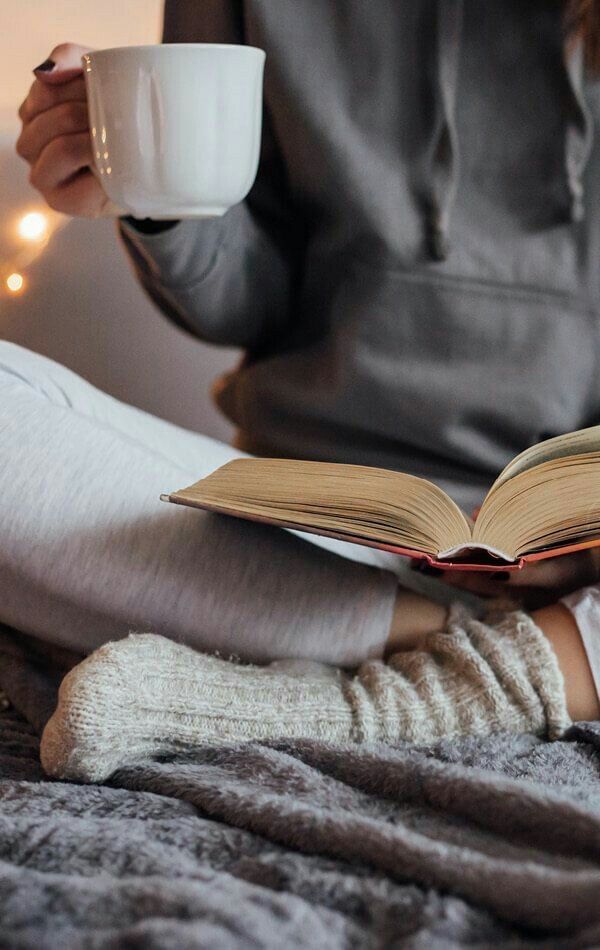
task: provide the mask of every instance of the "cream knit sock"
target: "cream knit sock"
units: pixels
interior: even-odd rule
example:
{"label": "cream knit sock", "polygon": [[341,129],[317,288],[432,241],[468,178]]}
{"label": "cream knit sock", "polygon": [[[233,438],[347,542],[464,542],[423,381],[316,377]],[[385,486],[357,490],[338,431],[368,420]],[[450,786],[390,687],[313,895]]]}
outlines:
{"label": "cream knit sock", "polygon": [[119,767],[154,755],[193,749],[208,742],[258,740],[280,737],[321,739],[339,743],[407,740],[424,743],[462,734],[484,735],[497,731],[533,732],[555,738],[569,725],[562,676],[549,642],[527,614],[519,610],[495,612],[479,622],[457,601],[450,609],[447,629],[429,636],[424,650],[399,652],[387,661],[366,661],[353,675],[327,666],[299,661],[280,662],[264,667],[239,664],[205,655],[155,634],[139,634],[101,647],[66,676],[60,689],[58,706],[42,737],[41,754],[43,766],[50,775],[89,782],[102,781]]}

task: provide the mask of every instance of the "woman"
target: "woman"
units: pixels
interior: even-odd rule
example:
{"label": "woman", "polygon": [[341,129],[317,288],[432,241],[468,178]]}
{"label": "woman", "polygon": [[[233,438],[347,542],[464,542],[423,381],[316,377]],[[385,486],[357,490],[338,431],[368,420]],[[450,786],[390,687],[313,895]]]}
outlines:
{"label": "woman", "polygon": [[[329,4],[292,0],[201,3],[166,3],[164,41],[245,42],[267,50],[263,152],[257,181],[248,199],[217,220],[180,222],[120,221],[121,236],[141,282],[164,313],[208,341],[245,348],[245,359],[216,389],[216,402],[239,427],[233,449],[121,405],[55,364],[6,344],[2,349],[2,408],[6,465],[0,477],[4,517],[0,620],[85,653],[140,627],[166,636],[133,638],[103,648],[69,676],[45,741],[46,766],[57,774],[97,778],[109,773],[121,756],[222,736],[315,735],[360,741],[369,738],[429,740],[439,735],[516,728],[558,735],[569,720],[600,716],[594,674],[597,562],[587,553],[528,568],[515,583],[548,589],[546,606],[473,618],[473,607],[446,606],[468,594],[430,579],[427,597],[403,563],[356,548],[156,504],[159,492],[194,480],[241,452],[338,460],[396,468],[435,480],[467,510],[478,504],[500,468],[531,442],[599,421],[598,350],[599,146],[592,133],[600,102],[587,68],[598,60],[600,21],[597,3],[449,0]],[[20,113],[23,125],[17,151],[31,164],[31,181],[55,209],[92,218],[104,214],[107,199],[94,178],[79,48],[64,44],[41,65]],[[172,641],[261,663],[293,656],[360,670],[355,676],[304,666],[253,668],[201,656]],[[130,707],[124,722],[114,722],[117,696],[129,696],[141,677],[155,685],[151,720]],[[108,722],[99,715],[105,701],[111,709],[111,755],[90,759]],[[497,580],[454,581],[487,596],[502,588]],[[115,735],[128,738],[115,759]]]}

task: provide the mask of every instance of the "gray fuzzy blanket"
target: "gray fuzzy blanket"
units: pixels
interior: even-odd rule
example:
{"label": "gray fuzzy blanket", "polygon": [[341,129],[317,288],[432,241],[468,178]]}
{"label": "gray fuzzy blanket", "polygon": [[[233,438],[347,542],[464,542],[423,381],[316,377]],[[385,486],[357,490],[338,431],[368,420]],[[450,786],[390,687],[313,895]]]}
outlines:
{"label": "gray fuzzy blanket", "polygon": [[197,755],[152,761],[119,771],[105,787],[46,781],[39,765],[37,736],[53,706],[57,683],[76,658],[59,651],[45,652],[38,644],[4,630],[0,635],[0,683],[14,705],[0,714],[0,948],[47,950],[130,948],[185,950],[193,948],[362,948],[545,947],[553,949],[600,946],[600,727],[593,724],[576,726],[566,741],[548,745],[527,735],[447,742],[433,748],[397,747],[343,748],[312,742],[209,746]]}

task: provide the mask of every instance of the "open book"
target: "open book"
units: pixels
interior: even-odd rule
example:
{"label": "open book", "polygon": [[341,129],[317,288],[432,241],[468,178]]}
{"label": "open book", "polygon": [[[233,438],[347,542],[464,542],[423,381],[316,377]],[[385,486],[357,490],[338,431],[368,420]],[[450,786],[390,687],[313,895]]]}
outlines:
{"label": "open book", "polygon": [[474,522],[442,489],[425,479],[393,471],[357,465],[265,458],[235,459],[189,487],[160,496],[162,500],[344,540],[426,560],[435,566],[466,570],[520,569],[524,563],[600,544],[600,425],[548,439],[523,451],[504,468],[488,492]]}

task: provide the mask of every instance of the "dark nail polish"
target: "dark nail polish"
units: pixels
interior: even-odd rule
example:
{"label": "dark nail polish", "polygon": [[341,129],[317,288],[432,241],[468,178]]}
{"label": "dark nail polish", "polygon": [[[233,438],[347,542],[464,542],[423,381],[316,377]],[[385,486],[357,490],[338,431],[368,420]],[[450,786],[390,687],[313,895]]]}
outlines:
{"label": "dark nail polish", "polygon": [[445,572],[441,569],[436,567],[431,566],[427,564],[421,570],[422,573],[429,576],[440,576]]}
{"label": "dark nail polish", "polygon": [[49,58],[36,67],[33,71],[34,73],[39,72],[49,72],[53,70],[56,64],[53,60]]}
{"label": "dark nail polish", "polygon": [[510,580],[510,571],[500,571],[498,572],[493,572],[492,579],[503,582]]}

